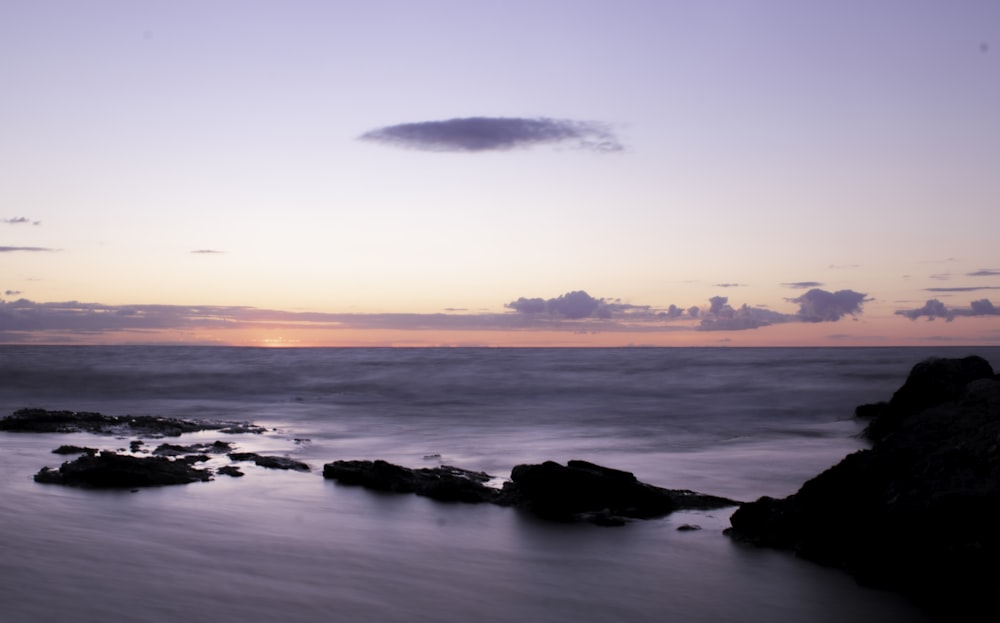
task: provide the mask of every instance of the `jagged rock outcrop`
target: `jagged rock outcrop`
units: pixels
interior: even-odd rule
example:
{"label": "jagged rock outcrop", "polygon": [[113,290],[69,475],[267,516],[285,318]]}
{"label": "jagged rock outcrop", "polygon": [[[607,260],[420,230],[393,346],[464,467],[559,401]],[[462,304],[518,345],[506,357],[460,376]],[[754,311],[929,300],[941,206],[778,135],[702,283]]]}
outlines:
{"label": "jagged rock outcrop", "polygon": [[86,454],[57,468],[44,468],[35,475],[34,480],[41,483],[91,488],[130,488],[182,484],[212,480],[210,471],[193,467],[192,463],[207,460],[208,456],[200,455],[174,460],[163,457],[137,457],[105,451],[98,454]]}
{"label": "jagged rock outcrop", "polygon": [[487,474],[448,466],[412,469],[377,460],[373,461],[335,461],[324,466],[324,477],[346,484],[363,486],[375,490],[400,493],[412,493],[442,501],[483,502],[520,508],[549,520],[572,522],[587,522],[603,525],[621,525],[631,519],[646,519],[664,516],[675,510],[719,508],[739,504],[733,500],[682,490],[669,490],[639,482],[632,473],[604,467],[584,461],[570,461],[564,466],[551,461],[536,465],[518,465],[512,470],[511,479],[499,490],[486,484],[494,478]]}
{"label": "jagged rock outcrop", "polygon": [[807,559],[848,570],[861,584],[904,592],[940,620],[995,623],[1000,618],[1000,382],[984,359],[972,357],[963,359],[929,360],[916,365],[905,383],[888,402],[859,412],[874,418],[868,428],[874,446],[851,454],[838,464],[805,483],[798,492],[784,499],[763,498],[742,506],[732,515],[730,535],[760,545],[788,549]]}
{"label": "jagged rock outcrop", "polygon": [[413,469],[400,466],[381,460],[340,460],[324,465],[323,477],[343,484],[361,486],[373,490],[398,493],[410,493],[441,501],[475,503],[497,501],[499,490],[485,486],[493,478],[487,474],[448,466]]}
{"label": "jagged rock outcrop", "polygon": [[565,466],[549,461],[534,465],[518,465],[512,470],[510,482],[504,485],[501,502],[526,509],[544,518],[560,521],[586,521],[603,525],[620,525],[630,519],[647,519],[665,516],[678,509],[708,509],[737,505],[735,501],[685,490],[670,490],[640,482],[632,473],[605,467],[581,460],[570,460]]}

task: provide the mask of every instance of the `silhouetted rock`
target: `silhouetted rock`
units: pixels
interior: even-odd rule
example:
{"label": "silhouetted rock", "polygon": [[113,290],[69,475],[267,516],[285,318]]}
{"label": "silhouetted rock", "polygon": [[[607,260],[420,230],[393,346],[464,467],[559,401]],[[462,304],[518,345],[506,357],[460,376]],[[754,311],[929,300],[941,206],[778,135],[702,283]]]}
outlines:
{"label": "silhouetted rock", "polygon": [[905,383],[873,422],[878,433],[871,449],[858,451],[804,484],[796,494],[780,500],[766,497],[740,507],[732,516],[730,535],[762,545],[788,549],[809,560],[846,569],[861,583],[906,593],[941,620],[995,622],[1000,620],[1000,482],[1000,383],[979,357],[950,360],[932,360],[916,365]]}
{"label": "silhouetted rock", "polygon": [[994,377],[994,373],[989,363],[981,357],[971,356],[960,359],[931,358],[916,364],[911,370],[904,384],[895,392],[890,401],[857,406],[855,416],[871,420],[863,433],[867,439],[876,441],[897,430],[904,419],[934,406],[958,399],[968,384],[972,381]]}
{"label": "silhouetted rock", "polygon": [[475,503],[496,501],[499,491],[484,484],[493,478],[483,472],[475,472],[449,466],[413,469],[403,467],[380,460],[371,461],[359,460],[344,461],[340,460],[324,465],[323,477],[347,485],[355,485],[375,490],[399,493],[411,493],[441,501]]}
{"label": "silhouetted rock", "polygon": [[737,505],[736,501],[685,490],[670,490],[639,482],[632,473],[605,467],[579,460],[570,460],[566,466],[550,461],[534,465],[518,465],[512,470],[510,482],[504,485],[501,502],[526,509],[544,518],[560,521],[584,521],[605,525],[619,525],[630,519],[645,519],[661,517],[679,509],[708,509]]}
{"label": "silhouetted rock", "polygon": [[181,456],[194,453],[212,453],[214,454],[231,452],[232,446],[229,442],[216,441],[212,443],[201,443],[184,446],[182,445],[165,443],[160,445],[151,453],[158,456]]}
{"label": "silhouetted rock", "polygon": [[55,454],[95,454],[99,451],[96,448],[84,447],[72,445],[61,445],[51,452]]}
{"label": "silhouetted rock", "polygon": [[234,461],[250,461],[261,467],[274,469],[304,471],[310,471],[309,465],[299,461],[285,457],[265,456],[250,452],[243,452],[241,453],[228,453],[229,458]]}
{"label": "silhouetted rock", "polygon": [[218,474],[227,475],[233,477],[241,477],[245,475],[238,467],[230,465],[226,466],[220,467],[217,471]]}
{"label": "silhouetted rock", "polygon": [[94,488],[129,488],[181,484],[212,480],[208,471],[192,467],[189,463],[194,461],[174,460],[163,457],[136,457],[105,451],[99,454],[82,456],[73,461],[64,463],[59,469],[44,468],[35,475],[34,480],[41,483]]}
{"label": "silhouetted rock", "polygon": [[94,412],[77,412],[65,410],[57,411],[33,408],[17,410],[11,415],[0,419],[0,430],[11,432],[52,432],[57,433],[86,432],[98,434],[161,436],[179,436],[184,433],[212,430],[227,433],[254,433],[263,432],[263,428],[252,424],[227,422],[210,422],[152,416],[109,416]]}
{"label": "silhouetted rock", "polygon": [[629,519],[659,517],[681,508],[692,509],[717,508],[739,504],[734,501],[684,490],[666,490],[639,482],[631,473],[603,467],[583,461],[570,461],[566,467],[550,461],[539,465],[519,465],[513,469],[510,481],[499,490],[486,485],[494,477],[481,472],[474,472],[450,466],[412,469],[377,460],[373,461],[335,461],[324,466],[324,477],[344,484],[361,486],[375,490],[400,493],[412,493],[442,501],[485,502],[521,508],[550,520],[588,522],[603,525],[621,525]]}

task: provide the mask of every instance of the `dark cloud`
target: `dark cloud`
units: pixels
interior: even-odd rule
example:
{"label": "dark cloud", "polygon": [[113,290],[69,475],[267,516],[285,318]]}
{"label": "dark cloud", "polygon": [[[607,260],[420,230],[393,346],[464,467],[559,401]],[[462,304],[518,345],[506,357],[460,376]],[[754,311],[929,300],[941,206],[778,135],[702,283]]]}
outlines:
{"label": "dark cloud", "polygon": [[791,319],[788,315],[757,307],[751,307],[745,304],[738,308],[733,308],[728,302],[728,297],[716,296],[709,299],[709,308],[698,313],[691,313],[692,317],[700,315],[701,319],[697,329],[701,331],[730,331],[754,329],[773,324],[786,322]]}
{"label": "dark cloud", "polygon": [[224,251],[208,249],[199,249],[190,251],[193,254],[221,254],[225,253]]}
{"label": "dark cloud", "polygon": [[973,286],[969,287],[936,287],[926,288],[923,290],[930,292],[969,292],[983,290],[995,290],[1000,289],[1000,286]]}
{"label": "dark cloud", "polygon": [[683,315],[684,310],[680,308],[673,304],[671,304],[663,315],[669,318],[677,318]]}
{"label": "dark cloud", "polygon": [[534,314],[544,313],[568,319],[580,319],[592,317],[601,317],[605,318],[610,316],[609,304],[603,299],[596,299],[584,291],[573,291],[551,299],[546,300],[539,298],[526,299],[522,297],[515,301],[504,305],[521,313]]}
{"label": "dark cloud", "polygon": [[6,218],[0,219],[0,222],[13,225],[24,224],[40,225],[40,221],[36,221],[29,219],[25,217],[14,217],[12,218]]}
{"label": "dark cloud", "polygon": [[816,288],[822,286],[823,284],[819,282],[811,281],[802,281],[800,282],[787,282],[780,284],[785,287],[795,289],[801,289]]}
{"label": "dark cloud", "polygon": [[800,320],[807,322],[817,322],[836,321],[846,315],[855,315],[862,312],[862,307],[867,295],[849,290],[843,290],[832,292],[814,288],[797,298],[790,299],[791,302],[797,303],[800,307],[796,315]]}
{"label": "dark cloud", "polygon": [[499,151],[530,147],[539,144],[568,143],[578,147],[600,152],[622,151],[623,147],[611,131],[601,123],[545,118],[507,118],[472,117],[399,124],[375,129],[362,134],[359,139],[400,147],[431,151],[456,151],[460,152]]}
{"label": "dark cloud", "polygon": [[0,246],[0,253],[11,252],[53,252],[58,251],[55,249],[40,247],[28,247],[6,246]]}
{"label": "dark cloud", "polygon": [[1000,270],[994,269],[981,269],[967,274],[967,276],[1000,276]]}
{"label": "dark cloud", "polygon": [[898,310],[894,313],[914,320],[924,316],[931,320],[942,318],[949,322],[957,317],[988,316],[995,316],[1000,315],[1000,310],[987,299],[983,299],[972,301],[967,308],[950,308],[937,299],[930,299],[920,308],[905,310]]}
{"label": "dark cloud", "polygon": [[950,321],[954,318],[945,305],[937,299],[932,299],[927,301],[923,307],[915,309],[905,310],[896,310],[895,315],[901,315],[914,320],[922,316],[927,316],[930,321],[938,317],[943,317]]}

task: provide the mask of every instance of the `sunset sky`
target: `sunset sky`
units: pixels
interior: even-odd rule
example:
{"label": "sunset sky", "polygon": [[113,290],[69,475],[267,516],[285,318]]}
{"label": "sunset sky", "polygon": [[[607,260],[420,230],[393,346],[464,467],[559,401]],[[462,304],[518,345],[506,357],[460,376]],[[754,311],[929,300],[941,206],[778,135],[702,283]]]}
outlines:
{"label": "sunset sky", "polygon": [[309,346],[410,345],[1000,345],[1000,1],[976,0],[529,1],[440,1],[4,0],[0,16],[0,343],[187,343]]}

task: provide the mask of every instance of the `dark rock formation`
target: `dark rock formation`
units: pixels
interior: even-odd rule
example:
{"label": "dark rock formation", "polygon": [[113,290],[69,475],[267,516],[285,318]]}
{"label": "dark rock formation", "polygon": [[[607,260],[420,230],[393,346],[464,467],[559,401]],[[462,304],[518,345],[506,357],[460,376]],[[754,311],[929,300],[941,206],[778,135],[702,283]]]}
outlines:
{"label": "dark rock formation", "polygon": [[216,441],[212,443],[201,443],[184,446],[182,445],[165,443],[160,445],[151,453],[158,456],[180,456],[195,453],[211,453],[215,454],[231,452],[233,446],[228,442]]}
{"label": "dark rock formation", "polygon": [[544,518],[560,521],[586,521],[603,525],[620,525],[630,519],[646,519],[664,516],[679,509],[708,509],[737,505],[735,501],[685,490],[668,490],[638,481],[632,473],[604,467],[580,460],[571,460],[564,466],[550,461],[536,465],[518,465],[512,470],[511,479],[503,488],[502,503],[524,508]]}
{"label": "dark rock formation", "polygon": [[71,454],[95,454],[99,451],[96,448],[84,447],[72,445],[61,445],[52,451],[52,453],[64,455]]}
{"label": "dark rock formation", "polygon": [[241,477],[245,475],[238,467],[231,465],[226,466],[220,467],[217,471],[218,474],[227,475],[233,477]]}
{"label": "dark rock formation", "polygon": [[994,622],[1000,620],[1000,387],[988,364],[977,357],[954,360],[930,360],[917,365],[891,401],[880,407],[869,427],[874,443],[871,449],[858,451],[803,485],[797,493],[784,499],[763,498],[740,507],[732,516],[730,535],[765,546],[789,549],[810,560],[847,569],[860,583],[905,593],[941,620]]}
{"label": "dark rock formation", "polygon": [[484,486],[492,477],[487,474],[448,466],[429,468],[410,469],[379,460],[371,461],[353,460],[349,461],[337,461],[324,465],[323,477],[347,485],[355,485],[379,491],[399,493],[411,493],[441,501],[476,503],[497,501],[499,490]]}
{"label": "dark rock formation", "polygon": [[163,457],[135,457],[106,451],[95,455],[84,455],[71,462],[67,462],[57,469],[44,468],[35,475],[34,480],[40,483],[57,484],[80,487],[99,488],[129,488],[181,484],[211,480],[211,475],[208,471],[192,467],[190,463],[196,461],[174,460]]}
{"label": "dark rock formation", "polygon": [[547,519],[559,521],[579,521],[605,525],[621,525],[629,519],[661,517],[679,509],[699,509],[735,506],[739,502],[682,490],[668,490],[639,482],[631,473],[603,467],[583,461],[571,461],[565,466],[552,462],[535,465],[518,465],[512,472],[511,479],[500,491],[485,484],[493,479],[490,475],[449,466],[412,469],[377,460],[373,461],[335,461],[324,466],[324,477],[346,484],[363,486],[375,490],[400,493],[413,493],[441,501],[484,502],[521,508]]}
{"label": "dark rock formation", "polygon": [[871,420],[863,433],[870,441],[876,441],[897,430],[904,419],[935,405],[957,400],[971,381],[993,377],[994,373],[989,363],[977,355],[958,359],[932,358],[918,363],[912,369],[903,386],[896,391],[890,401],[857,406],[855,416]]}
{"label": "dark rock formation", "polygon": [[273,469],[305,471],[310,471],[309,465],[299,461],[285,457],[265,456],[250,452],[243,452],[241,453],[228,453],[229,458],[234,461],[250,461],[261,467]]}
{"label": "dark rock formation", "polygon": [[178,436],[184,433],[213,430],[225,433],[261,433],[263,428],[252,424],[227,422],[209,422],[153,416],[109,416],[93,412],[53,411],[42,409],[22,409],[0,420],[0,431],[56,433],[83,432],[111,435]]}

